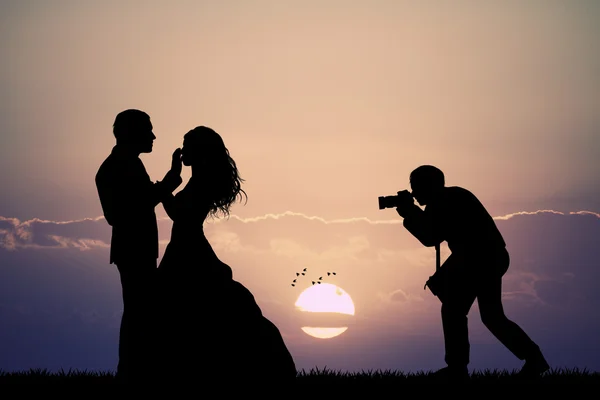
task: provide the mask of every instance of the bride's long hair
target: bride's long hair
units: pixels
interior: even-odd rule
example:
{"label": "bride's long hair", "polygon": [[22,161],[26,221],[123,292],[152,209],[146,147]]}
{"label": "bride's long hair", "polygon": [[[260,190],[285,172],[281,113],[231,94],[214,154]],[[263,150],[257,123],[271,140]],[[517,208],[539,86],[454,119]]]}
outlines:
{"label": "bride's long hair", "polygon": [[205,126],[199,126],[188,132],[183,139],[197,149],[195,153],[202,152],[202,157],[195,161],[204,164],[202,168],[204,176],[201,183],[210,204],[209,216],[216,217],[220,214],[226,217],[229,217],[231,207],[237,199],[248,198],[246,193],[241,187],[243,181],[240,175],[236,164],[225,145],[221,136],[212,129]]}

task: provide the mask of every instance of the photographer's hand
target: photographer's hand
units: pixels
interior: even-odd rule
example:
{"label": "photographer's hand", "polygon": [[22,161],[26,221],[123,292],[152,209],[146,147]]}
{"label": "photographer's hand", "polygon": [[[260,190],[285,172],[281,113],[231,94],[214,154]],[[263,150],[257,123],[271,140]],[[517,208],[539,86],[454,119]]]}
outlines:
{"label": "photographer's hand", "polygon": [[414,200],[411,193],[407,190],[397,192],[398,197],[396,209],[399,215],[405,218],[412,210],[414,206]]}

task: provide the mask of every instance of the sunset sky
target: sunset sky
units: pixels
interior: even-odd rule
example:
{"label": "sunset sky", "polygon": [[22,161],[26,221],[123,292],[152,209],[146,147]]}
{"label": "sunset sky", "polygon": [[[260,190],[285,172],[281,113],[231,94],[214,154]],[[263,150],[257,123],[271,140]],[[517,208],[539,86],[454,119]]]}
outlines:
{"label": "sunset sky", "polygon": [[[140,156],[152,180],[162,179],[186,132],[201,124],[220,132],[245,181],[248,203],[235,205],[230,220],[206,222],[205,231],[217,254],[234,269],[234,278],[250,288],[265,315],[279,327],[299,368],[431,370],[444,366],[439,300],[422,286],[435,269],[435,253],[408,234],[395,210],[378,210],[376,197],[408,188],[408,174],[420,164],[433,164],[445,172],[447,185],[467,187],[481,199],[505,236],[512,263],[503,285],[505,312],[540,345],[552,367],[600,369],[600,290],[600,23],[600,1],[509,1],[293,0],[150,1],[0,0],[0,370],[39,368],[115,369],[122,304],[118,272],[109,262],[110,229],[103,217],[93,177],[115,142],[111,127],[117,113],[134,107],[150,114],[157,139],[152,153]],[[354,300],[355,316],[338,321],[349,328],[334,339],[316,339],[301,329],[311,317],[294,308],[299,295],[316,278],[337,271],[325,280],[342,288]],[[520,368],[521,363],[483,327],[475,303],[470,314],[471,368]],[[162,254],[170,235],[170,223],[161,205],[157,206]],[[300,269],[307,268],[306,279],[293,288],[290,283]],[[316,319],[335,325],[336,315],[324,314]],[[184,167],[184,183],[191,172]]]}

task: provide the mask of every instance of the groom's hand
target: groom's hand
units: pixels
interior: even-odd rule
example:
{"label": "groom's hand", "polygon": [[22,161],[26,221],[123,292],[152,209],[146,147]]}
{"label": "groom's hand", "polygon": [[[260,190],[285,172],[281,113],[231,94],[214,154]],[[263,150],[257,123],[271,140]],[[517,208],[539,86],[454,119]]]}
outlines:
{"label": "groom's hand", "polygon": [[172,170],[174,174],[180,175],[182,171],[182,163],[181,152],[182,152],[181,148],[177,148],[173,153],[172,157],[171,172]]}

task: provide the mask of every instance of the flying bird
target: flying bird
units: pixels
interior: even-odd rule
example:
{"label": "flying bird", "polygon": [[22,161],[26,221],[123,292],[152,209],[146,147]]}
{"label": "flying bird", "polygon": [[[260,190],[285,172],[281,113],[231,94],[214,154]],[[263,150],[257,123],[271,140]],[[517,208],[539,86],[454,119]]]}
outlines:
{"label": "flying bird", "polygon": [[301,275],[297,272],[296,275],[297,276]]}
{"label": "flying bird", "polygon": [[307,270],[307,268],[304,268],[303,271],[306,272]]}
{"label": "flying bird", "polygon": [[297,280],[298,279],[294,279],[293,282],[295,283]]}
{"label": "flying bird", "polygon": [[312,281],[312,285],[316,284],[315,283],[315,281]]}
{"label": "flying bird", "polygon": [[322,275],[320,278],[319,276],[319,280],[322,280],[323,279]]}
{"label": "flying bird", "polygon": [[295,284],[292,283],[291,286],[294,287],[295,287]]}
{"label": "flying bird", "polygon": [[300,274],[304,276],[306,274],[303,272],[304,273]]}
{"label": "flying bird", "polygon": [[321,284],[321,282],[319,281],[316,283]]}

